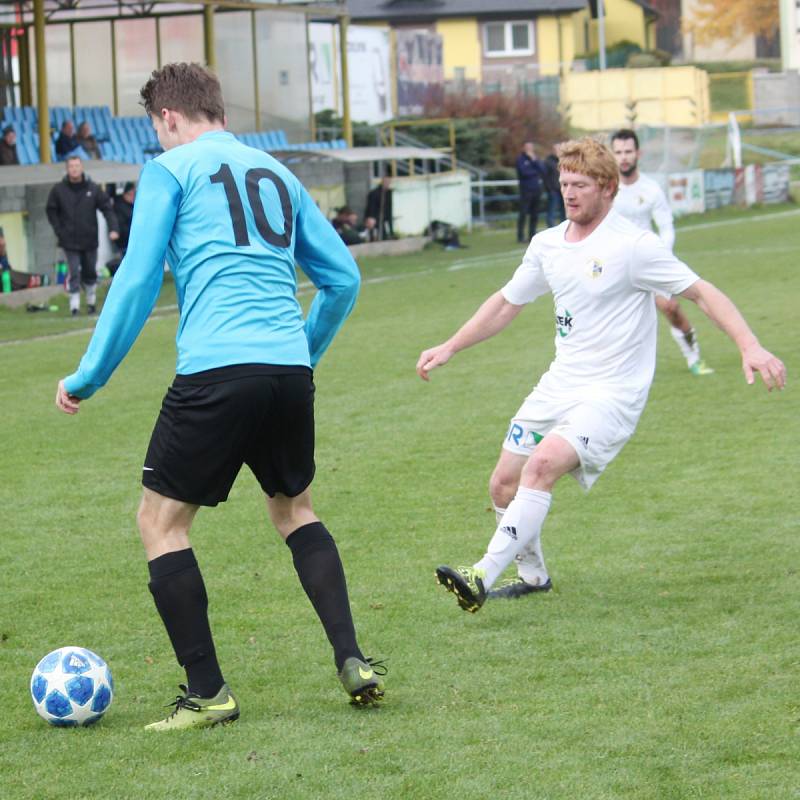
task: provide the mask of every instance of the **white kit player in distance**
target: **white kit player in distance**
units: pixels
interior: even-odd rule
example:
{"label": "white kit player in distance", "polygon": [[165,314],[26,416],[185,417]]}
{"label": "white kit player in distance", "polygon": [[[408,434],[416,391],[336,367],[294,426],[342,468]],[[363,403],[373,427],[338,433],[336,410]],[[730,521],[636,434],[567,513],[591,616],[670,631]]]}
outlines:
{"label": "white kit player in distance", "polygon": [[[663,191],[656,181],[640,173],[638,163],[641,153],[637,134],[631,129],[620,129],[611,138],[611,148],[620,170],[620,185],[614,204],[614,209],[644,230],[651,230],[654,222],[663,242],[671,251],[674,247],[675,235],[672,212]],[[687,362],[690,372],[695,375],[706,375],[715,372],[702,360],[696,332],[676,299],[656,295],[656,305],[669,321],[671,334]]]}
{"label": "white kit player in distance", "polygon": [[[512,419],[489,489],[499,520],[484,556],[471,566],[441,566],[435,571],[438,582],[455,594],[462,609],[476,612],[488,597],[512,598],[551,588],[539,539],[556,481],[570,472],[587,491],[632,435],[646,402],[655,367],[657,315],[652,295],[680,295],[693,301],[740,349],[746,382],[752,384],[757,370],[769,390],[785,386],[785,367],[781,361],[763,348],[731,300],[677,259],[653,231],[643,231],[612,208],[619,181],[618,166],[609,148],[590,137],[558,146],[560,181],[568,220],[535,236],[510,282],[489,297],[477,311],[449,340],[421,353],[416,368],[421,379],[428,380],[431,370],[444,365],[458,352],[503,331],[528,303],[551,292],[554,297],[556,358]],[[498,577],[516,558],[518,577],[491,591]]]}

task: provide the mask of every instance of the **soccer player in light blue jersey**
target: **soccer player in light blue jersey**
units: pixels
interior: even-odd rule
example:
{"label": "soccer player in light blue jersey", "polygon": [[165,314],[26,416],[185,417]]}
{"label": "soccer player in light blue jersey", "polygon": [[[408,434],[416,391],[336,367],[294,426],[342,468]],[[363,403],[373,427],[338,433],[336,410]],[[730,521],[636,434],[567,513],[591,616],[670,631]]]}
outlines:
{"label": "soccer player in light blue jersey", "polygon": [[[309,489],[314,473],[313,370],[354,305],[360,284],[358,269],[344,244],[294,175],[270,155],[246,146],[225,130],[225,116],[220,84],[214,75],[196,64],[170,64],[154,72],[141,91],[142,101],[165,152],[144,166],[137,191],[128,250],[112,285],[94,334],[76,372],[59,382],[55,404],[67,414],[76,414],[81,403],[106,383],[139,334],[159,295],[166,260],[174,276],[180,312],[177,334],[177,374],[164,399],[143,466],[144,491],[137,519],[150,571],[149,587],[187,681],[167,718],[146,726],[151,730],[174,730],[228,723],[239,717],[239,704],[222,676],[208,620],[206,589],[187,535],[198,508],[224,502],[243,463],[249,466],[262,486],[272,522],[289,547],[296,571],[332,645],[338,676],[354,704],[372,704],[383,698],[382,668],[365,657],[357,644],[343,569],[334,540],[313,511]],[[296,260],[318,289],[306,319],[296,298]]]}

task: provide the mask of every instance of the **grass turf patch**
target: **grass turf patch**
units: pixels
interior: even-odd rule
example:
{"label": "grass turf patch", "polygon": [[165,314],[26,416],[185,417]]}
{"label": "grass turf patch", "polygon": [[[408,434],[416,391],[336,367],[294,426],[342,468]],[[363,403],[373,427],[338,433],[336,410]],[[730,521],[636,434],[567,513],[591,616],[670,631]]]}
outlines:
{"label": "grass turf patch", "polygon": [[[471,617],[433,582],[438,563],[469,563],[480,556],[494,526],[486,485],[510,417],[552,357],[552,308],[546,297],[534,304],[502,335],[459,355],[424,384],[412,373],[419,351],[444,339],[511,275],[522,253],[507,230],[468,236],[470,249],[364,261],[361,301],[316,373],[318,443],[315,506],[341,548],[361,642],[369,655],[388,656],[387,701],[379,711],[351,709],[336,679],[326,639],[294,575],[288,550],[271,530],[253,477],[242,472],[226,505],[200,511],[191,537],[210,593],[211,617],[223,668],[243,707],[240,721],[226,729],[165,736],[143,733],[142,726],[160,716],[182,678],[146,588],[147,572],[134,524],[141,463],[159,404],[174,369],[175,314],[154,318],[108,385],[70,419],[53,408],[56,380],[74,369],[89,332],[36,339],[49,325],[37,315],[20,315],[30,340],[0,348],[6,376],[0,387],[5,413],[2,488],[4,531],[0,552],[0,665],[8,698],[0,745],[3,798],[334,798],[370,795],[391,798],[490,797],[524,793],[536,798],[785,800],[800,784],[797,699],[798,618],[796,455],[800,441],[792,387],[778,395],[744,384],[735,347],[687,303],[713,376],[693,378],[660,321],[660,353],[651,399],[635,436],[588,496],[567,479],[558,485],[543,541],[555,588],[550,594],[491,604]],[[797,296],[793,215],[754,220],[760,214],[737,217],[737,224],[678,230],[677,254],[734,298],[766,346],[785,359],[792,377],[798,366],[798,328],[790,322]],[[30,674],[40,656],[65,643],[91,647],[111,664],[118,693],[106,718],[91,730],[51,730],[35,715],[27,691]]]}

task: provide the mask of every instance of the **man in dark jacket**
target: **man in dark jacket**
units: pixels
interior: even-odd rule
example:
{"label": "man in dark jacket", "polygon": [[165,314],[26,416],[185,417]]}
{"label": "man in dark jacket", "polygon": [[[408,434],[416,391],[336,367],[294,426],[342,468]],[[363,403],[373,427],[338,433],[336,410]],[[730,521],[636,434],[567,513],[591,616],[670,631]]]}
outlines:
{"label": "man in dark jacket", "polygon": [[114,197],[113,202],[113,208],[116,215],[118,224],[119,238],[116,243],[117,248],[123,256],[127,248],[131,225],[136,189],[135,183],[131,182],[126,182],[122,194]]}
{"label": "man in dark jacket", "polygon": [[369,192],[367,198],[367,203],[364,216],[364,221],[368,237],[370,241],[394,238],[391,183],[389,177],[383,177],[381,183]]}
{"label": "man in dark jacket", "polygon": [[48,219],[65,254],[69,269],[68,286],[70,309],[73,316],[78,314],[80,306],[80,289],[82,285],[86,293],[87,313],[94,314],[96,310],[96,301],[98,230],[96,211],[101,211],[107,221],[110,239],[115,242],[119,237],[117,220],[108,195],[96,184],[85,176],[80,158],[73,156],[66,160],[66,177],[51,189],[46,206]]}
{"label": "man in dark jacket", "polygon": [[2,139],[0,139],[0,165],[18,165],[19,162],[16,145],[16,134],[15,129],[11,126],[6,126],[2,132]]}
{"label": "man in dark jacket", "polygon": [[[521,243],[527,242],[535,235],[538,219],[538,214],[542,191],[542,181],[544,177],[544,170],[540,161],[536,158],[533,142],[524,142],[523,149],[516,162],[516,169],[519,181],[520,201],[517,228],[517,240]],[[528,240],[524,238],[525,218],[528,217]]]}
{"label": "man in dark jacket", "polygon": [[546,218],[547,226],[552,227],[562,222],[565,218],[565,209],[560,186],[560,180],[558,156],[552,151],[544,160],[543,164],[545,173],[545,185],[547,192],[547,207]]}
{"label": "man in dark jacket", "polygon": [[[119,237],[114,243],[114,256],[105,264],[113,278],[126,254],[130,232],[136,189],[135,182],[126,182],[122,194],[113,196],[112,201],[113,209],[117,219],[119,230]],[[107,186],[108,191],[112,189]]]}

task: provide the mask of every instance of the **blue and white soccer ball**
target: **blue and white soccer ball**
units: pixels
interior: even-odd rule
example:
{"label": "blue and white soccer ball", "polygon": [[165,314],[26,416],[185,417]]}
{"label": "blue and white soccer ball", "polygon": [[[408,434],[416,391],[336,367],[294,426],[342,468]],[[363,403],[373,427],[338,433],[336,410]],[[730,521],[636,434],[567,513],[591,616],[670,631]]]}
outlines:
{"label": "blue and white soccer ball", "polygon": [[30,690],[35,709],[40,716],[52,725],[65,727],[90,725],[100,719],[109,707],[113,698],[113,681],[110,670],[104,660],[92,651],[85,648],[75,646],[58,648],[47,655],[36,665],[31,678]]}

